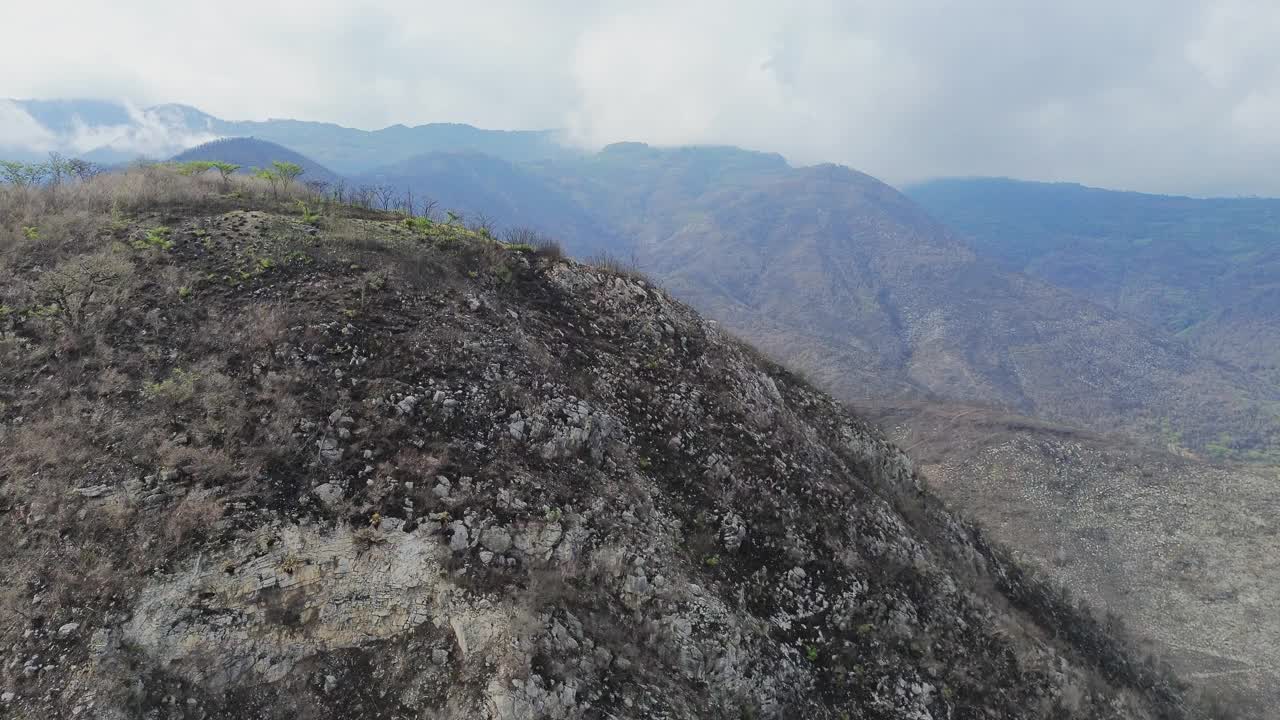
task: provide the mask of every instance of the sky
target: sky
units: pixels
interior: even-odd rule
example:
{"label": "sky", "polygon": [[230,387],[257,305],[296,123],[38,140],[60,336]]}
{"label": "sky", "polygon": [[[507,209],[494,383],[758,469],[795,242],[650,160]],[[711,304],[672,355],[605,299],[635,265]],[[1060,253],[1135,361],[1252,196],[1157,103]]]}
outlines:
{"label": "sky", "polygon": [[[0,98],[88,97],[126,101],[137,107],[176,101],[233,121],[288,117],[373,129],[396,123],[465,122],[488,128],[564,128],[575,142],[592,147],[626,139],[660,144],[721,143],[783,153],[793,163],[839,162],[899,184],[939,176],[997,175],[1160,192],[1280,195],[1280,4],[1272,0],[861,0],[574,2],[568,0],[471,2],[319,0],[50,0],[15,2],[5,9],[6,40],[0,48]],[[40,144],[43,130],[9,103],[0,103],[0,144]]]}

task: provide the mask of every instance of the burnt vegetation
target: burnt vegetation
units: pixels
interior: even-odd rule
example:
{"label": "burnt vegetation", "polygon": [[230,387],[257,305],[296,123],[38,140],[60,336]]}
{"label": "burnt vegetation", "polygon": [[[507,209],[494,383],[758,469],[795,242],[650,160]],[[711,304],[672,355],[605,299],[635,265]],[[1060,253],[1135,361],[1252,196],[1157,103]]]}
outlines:
{"label": "burnt vegetation", "polygon": [[[59,717],[90,706],[102,717],[477,717],[943,717],[1208,717],[1206,706],[1156,662],[1141,662],[1117,620],[1100,621],[1045,580],[1033,576],[929,494],[899,451],[812,386],[702,320],[620,262],[580,266],[534,230],[499,230],[483,218],[435,217],[430,201],[406,198],[399,213],[381,192],[200,170],[191,166],[142,165],[120,172],[6,183],[0,193],[0,481],[0,627],[2,712]],[[396,580],[398,549],[410,547],[412,583],[445,584],[457,604],[444,620],[346,644],[314,599],[335,584],[324,542]],[[248,649],[217,638],[229,624],[262,641]],[[466,619],[484,611],[498,619],[471,630]],[[419,587],[396,581],[388,595]],[[192,632],[167,645],[176,626]],[[438,560],[438,574],[413,574]]]}

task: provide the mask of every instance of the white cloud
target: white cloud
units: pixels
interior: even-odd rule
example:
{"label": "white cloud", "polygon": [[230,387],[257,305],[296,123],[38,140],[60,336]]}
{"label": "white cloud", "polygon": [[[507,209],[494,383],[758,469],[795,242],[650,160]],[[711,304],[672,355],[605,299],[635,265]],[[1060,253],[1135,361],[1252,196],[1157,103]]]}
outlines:
{"label": "white cloud", "polygon": [[22,108],[11,102],[0,99],[0,148],[22,149],[37,152],[43,152],[53,149],[56,145],[56,137],[43,127]]}
{"label": "white cloud", "polygon": [[[1027,0],[865,0],[580,2],[499,0],[468,4],[391,0],[373,6],[341,0],[200,3],[165,0],[45,0],[8,9],[0,66],[23,69],[0,76],[0,97],[128,97],[140,104],[184,102],[229,119],[306,118],[372,128],[400,122],[462,121],[488,127],[567,127],[583,143],[633,139],[662,143],[723,142],[782,152],[797,162],[839,161],[895,181],[945,174],[999,174],[1166,191],[1280,193],[1280,133],[1271,132],[1280,86],[1280,7],[1271,0],[1084,0],[1064,4]],[[154,125],[124,140],[137,145],[160,145],[165,139]],[[58,28],[59,44],[47,43],[49,28]]]}
{"label": "white cloud", "polygon": [[167,157],[183,150],[219,138],[217,134],[211,131],[190,130],[181,124],[181,118],[169,116],[161,110],[142,110],[129,101],[124,106],[131,122],[123,125],[89,125],[79,118],[75,119],[72,132],[60,140],[62,146],[75,153],[85,153],[104,147],[121,152],[152,157]]}

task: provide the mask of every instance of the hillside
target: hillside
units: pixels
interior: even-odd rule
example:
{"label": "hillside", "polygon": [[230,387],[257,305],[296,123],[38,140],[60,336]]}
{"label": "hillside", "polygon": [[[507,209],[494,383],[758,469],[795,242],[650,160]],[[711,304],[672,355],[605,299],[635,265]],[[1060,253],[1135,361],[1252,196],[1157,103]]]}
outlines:
{"label": "hillside", "polygon": [[1166,677],[1127,654],[1114,635],[1037,581],[929,497],[903,454],[835,401],[740,344],[645,280],[493,241],[481,233],[331,205],[308,223],[247,177],[228,195],[220,182],[149,167],[52,190],[0,188],[0,272],[16,280],[0,287],[0,561],[8,581],[0,591],[0,712],[21,717],[864,718],[1200,718]]}
{"label": "hillside", "polygon": [[1112,310],[1025,275],[1002,270],[983,259],[906,197],[871,177],[835,165],[792,169],[779,157],[726,148],[659,149],[635,144],[611,147],[586,162],[537,165],[537,170],[635,241],[613,252],[631,256],[677,295],[844,398],[932,397],[963,402],[997,403],[1024,413],[1083,425],[1098,431],[1122,431],[1205,452],[1230,433],[1232,454],[1276,452],[1280,447],[1280,384],[1217,361]]}
{"label": "hillside", "polygon": [[1130,628],[1172,663],[1183,676],[1214,687],[1250,709],[1247,716],[1265,720],[1280,701],[1280,608],[1275,589],[1280,586],[1280,537],[1270,519],[1280,514],[1280,468],[1219,466],[1143,448],[1075,429],[980,407],[909,403],[862,407],[858,410],[873,418],[917,461],[928,485],[966,514],[978,519],[992,536],[1019,550],[1017,555],[1097,607],[1125,619]]}
{"label": "hillside", "polygon": [[1200,350],[1245,369],[1280,378],[1280,200],[1256,198],[1199,199],[1113,191],[1062,183],[1054,184],[995,179],[947,179],[907,188],[906,193],[943,221],[968,237],[978,254],[1006,268],[1034,275],[1160,330],[1174,334]]}
{"label": "hillside", "polygon": [[241,171],[246,173],[255,168],[270,168],[275,161],[295,163],[304,170],[300,180],[307,182],[317,181],[332,185],[340,180],[339,176],[306,156],[275,143],[248,137],[215,140],[184,151],[171,159],[177,162],[200,161],[219,161],[240,165]]}

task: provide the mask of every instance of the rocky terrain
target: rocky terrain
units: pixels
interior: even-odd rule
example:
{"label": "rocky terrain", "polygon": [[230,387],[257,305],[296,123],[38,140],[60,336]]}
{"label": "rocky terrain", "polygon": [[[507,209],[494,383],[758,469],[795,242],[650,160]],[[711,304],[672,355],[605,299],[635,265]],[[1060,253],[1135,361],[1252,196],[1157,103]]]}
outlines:
{"label": "rocky terrain", "polygon": [[461,226],[316,204],[277,202],[251,178],[222,182],[146,166],[72,187],[0,189],[0,398],[0,716],[24,718],[1177,718],[1206,716],[1172,675],[1138,660],[1119,633],[1028,572],[930,495],[905,454],[829,397],[762,357],[640,277],[562,259],[551,245],[506,245]]}
{"label": "rocky terrain", "polygon": [[1188,678],[1216,688],[1260,720],[1272,717],[1280,692],[1280,604],[1273,589],[1280,585],[1280,530],[1273,520],[1280,512],[1280,469],[1255,466],[1222,466],[988,408],[934,404],[903,404],[866,409],[916,461],[931,487],[1002,542],[1017,549],[1017,558],[1038,568],[1097,608],[1123,618],[1137,635]]}

